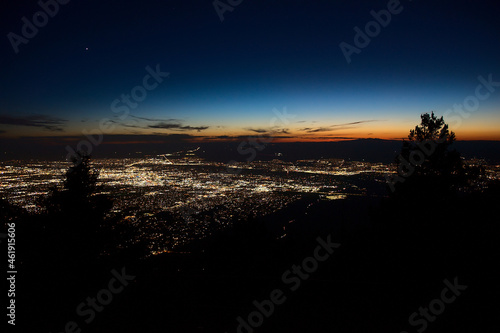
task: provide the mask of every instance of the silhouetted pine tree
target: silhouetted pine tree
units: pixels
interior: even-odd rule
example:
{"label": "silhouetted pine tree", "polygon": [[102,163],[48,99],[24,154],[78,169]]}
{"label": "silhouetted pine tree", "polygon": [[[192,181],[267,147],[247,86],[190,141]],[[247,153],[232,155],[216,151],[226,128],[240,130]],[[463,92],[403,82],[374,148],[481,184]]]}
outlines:
{"label": "silhouetted pine tree", "polygon": [[[461,269],[464,261],[471,265],[482,255],[486,255],[486,251],[479,250],[479,246],[470,246],[465,251],[463,247],[463,243],[475,241],[479,244],[486,244],[489,236],[481,230],[495,230],[499,228],[488,222],[488,211],[493,211],[490,198],[498,194],[498,188],[492,185],[487,192],[482,193],[481,187],[476,187],[473,192],[471,185],[482,176],[480,170],[466,165],[458,152],[450,148],[457,137],[450,130],[444,120],[432,114],[421,114],[421,124],[410,130],[408,141],[404,141],[401,153],[396,163],[399,168],[409,172],[404,181],[396,184],[395,189],[386,200],[382,201],[380,209],[372,214],[378,228],[373,237],[378,237],[378,242],[386,244],[384,256],[398,262],[398,270],[403,271],[402,266],[409,272],[420,266],[437,272],[454,269]],[[488,251],[493,252],[499,250],[492,245]],[[417,164],[418,156],[423,157]],[[469,248],[476,248],[474,252]]]}
{"label": "silhouetted pine tree", "polygon": [[421,115],[421,124],[410,130],[407,141],[405,140],[400,154],[396,160],[396,164],[399,170],[405,174],[405,180],[395,185],[396,190],[395,195],[409,198],[426,196],[439,197],[453,195],[468,185],[471,180],[478,177],[480,173],[478,169],[470,168],[465,165],[459,153],[451,147],[456,139],[455,133],[449,130],[448,125],[444,122],[443,117],[437,118],[432,111],[430,115],[426,113]]}
{"label": "silhouetted pine tree", "polygon": [[112,206],[112,201],[109,196],[98,194],[98,188],[96,184],[99,172],[91,167],[90,156],[80,152],[71,160],[72,164],[65,175],[62,189],[56,187],[52,188],[48,196],[40,201],[44,212],[41,216],[45,237],[54,243],[47,247],[52,256],[68,263],[83,264],[88,264],[96,260],[104,248],[105,244],[108,239],[105,226],[105,219]]}

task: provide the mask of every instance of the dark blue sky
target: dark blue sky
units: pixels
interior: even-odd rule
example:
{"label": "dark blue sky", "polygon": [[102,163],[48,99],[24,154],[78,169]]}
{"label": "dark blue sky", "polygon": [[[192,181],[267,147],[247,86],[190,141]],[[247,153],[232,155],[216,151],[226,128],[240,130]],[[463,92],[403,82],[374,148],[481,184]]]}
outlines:
{"label": "dark blue sky", "polygon": [[[269,1],[246,0],[226,13],[222,23],[211,1],[121,1],[73,1],[59,7],[59,12],[15,53],[7,35],[11,32],[21,35],[22,17],[26,16],[30,21],[40,8],[36,1],[21,1],[3,6],[2,13],[0,136],[71,136],[96,129],[100,119],[111,118],[116,125],[108,134],[119,135],[147,134],[158,135],[182,134],[205,137],[249,135],[265,131],[300,140],[371,137],[387,138],[402,137],[418,122],[420,114],[434,110],[441,115],[474,92],[480,75],[500,82],[500,28],[497,8],[492,5],[467,1],[401,1],[399,14],[392,15],[391,21],[348,64],[338,44],[345,42],[354,45],[355,27],[363,28],[373,18],[369,11],[386,9],[389,1]],[[470,117],[456,124],[463,138],[500,139],[500,93],[494,91]],[[142,83],[148,65],[153,68],[158,64],[169,76],[147,95],[125,119],[119,119],[111,107],[113,101]],[[274,108],[285,109],[295,116],[290,123],[270,125]]]}

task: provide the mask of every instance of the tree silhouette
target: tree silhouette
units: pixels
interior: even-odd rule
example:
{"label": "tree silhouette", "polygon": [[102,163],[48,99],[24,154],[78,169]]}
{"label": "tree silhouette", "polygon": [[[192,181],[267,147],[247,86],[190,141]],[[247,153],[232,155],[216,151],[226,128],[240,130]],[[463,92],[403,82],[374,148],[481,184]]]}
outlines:
{"label": "tree silhouette", "polygon": [[405,196],[435,196],[450,195],[467,184],[468,179],[473,176],[475,171],[465,166],[459,153],[451,147],[456,139],[455,133],[450,131],[442,116],[438,119],[432,111],[431,115],[427,113],[421,115],[421,123],[409,132],[408,141],[404,140],[401,152],[396,161],[397,168],[406,177],[405,181],[396,185],[396,195]]}
{"label": "tree silhouette", "polygon": [[383,258],[382,262],[392,263],[384,268],[392,274],[399,274],[404,279],[417,279],[424,282],[430,276],[429,271],[443,275],[460,271],[460,276],[477,279],[479,285],[496,268],[489,264],[499,257],[500,249],[496,236],[500,228],[496,220],[496,203],[500,194],[500,188],[497,182],[488,181],[486,177],[480,178],[481,174],[477,168],[468,167],[458,152],[451,148],[456,138],[450,130],[442,117],[437,117],[433,113],[421,115],[421,123],[411,130],[398,159],[398,167],[408,163],[412,164],[404,181],[398,183],[388,197],[383,199],[379,207],[371,213],[375,228],[369,232],[369,238],[376,241],[366,249],[378,248],[377,244],[382,244],[379,254],[373,258]]}
{"label": "tree silhouette", "polygon": [[436,117],[432,111],[430,115],[427,113],[421,115],[421,124],[416,126],[415,129],[411,130],[408,136],[409,140],[413,142],[422,142],[426,140],[433,140],[437,142],[445,142],[449,144],[453,143],[455,140],[455,133],[449,131],[448,126],[444,121],[443,117],[439,118]]}
{"label": "tree silhouette", "polygon": [[95,193],[97,179],[100,173],[96,170],[91,168],[90,161],[90,156],[83,153],[78,153],[79,157],[72,157],[73,166],[68,169],[64,183],[64,187],[68,195],[74,199],[79,201],[80,204],[89,203],[92,195]]}
{"label": "tree silhouette", "polygon": [[102,259],[104,255],[110,260],[126,260],[140,258],[149,254],[147,241],[138,235],[138,229],[120,213],[110,213],[114,201],[107,195],[102,193],[102,185],[97,185],[99,171],[92,166],[90,155],[80,152],[70,160],[72,164],[65,173],[62,188],[55,187],[51,189],[50,194],[42,200],[41,205],[45,212],[43,218],[46,232],[51,239],[56,238],[56,248],[51,252],[56,252],[63,248],[71,254],[71,261],[80,260],[89,263],[98,258]]}
{"label": "tree silhouette", "polygon": [[[39,321],[54,326],[60,325],[53,314],[64,313],[70,304],[78,304],[92,290],[102,284],[101,277],[112,268],[118,267],[134,255],[127,253],[128,257],[118,257],[115,251],[111,256],[108,249],[117,249],[116,245],[120,240],[114,224],[121,217],[111,215],[112,199],[107,195],[101,193],[103,188],[97,183],[99,172],[92,165],[90,156],[80,152],[72,159],[71,164],[58,187],[52,188],[48,195],[38,202],[40,213],[28,215],[17,226],[19,237],[23,242],[18,255],[23,259],[23,278],[22,283],[26,288],[22,304],[29,303],[32,297],[45,305],[42,309],[34,309]],[[74,308],[69,311],[67,318],[74,312]]]}
{"label": "tree silhouette", "polygon": [[79,151],[76,157],[72,158],[71,165],[65,175],[62,188],[53,187],[48,195],[39,202],[43,212],[40,217],[43,228],[43,237],[54,243],[45,247],[51,255],[66,263],[72,262],[76,265],[85,265],[97,259],[109,241],[109,228],[105,224],[105,219],[112,206],[112,199],[106,195],[99,194],[99,188],[96,184],[99,172],[93,168],[90,162],[90,156]]}

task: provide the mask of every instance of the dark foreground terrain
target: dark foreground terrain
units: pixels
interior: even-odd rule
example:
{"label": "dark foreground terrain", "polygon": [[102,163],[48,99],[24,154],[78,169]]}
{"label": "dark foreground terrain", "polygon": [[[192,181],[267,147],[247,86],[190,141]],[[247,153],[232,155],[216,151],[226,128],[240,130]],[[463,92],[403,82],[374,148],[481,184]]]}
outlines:
{"label": "dark foreground terrain", "polygon": [[[448,198],[421,198],[410,202],[354,196],[344,200],[324,201],[312,196],[263,219],[238,224],[209,238],[172,253],[141,259],[125,256],[88,263],[64,261],[52,253],[64,252],[65,248],[54,243],[55,252],[41,253],[36,263],[26,258],[18,284],[16,328],[27,332],[153,332],[494,332],[500,326],[497,321],[499,289],[497,267],[500,258],[499,229],[497,210],[498,190],[491,190],[485,194]],[[317,250],[320,238],[335,245]],[[122,284],[110,281],[120,272],[124,276]],[[106,304],[97,303],[92,311],[92,297]],[[37,251],[20,241],[19,247]],[[20,231],[17,239],[24,239]],[[278,303],[271,306],[270,299]],[[315,255],[323,261],[312,259]]]}

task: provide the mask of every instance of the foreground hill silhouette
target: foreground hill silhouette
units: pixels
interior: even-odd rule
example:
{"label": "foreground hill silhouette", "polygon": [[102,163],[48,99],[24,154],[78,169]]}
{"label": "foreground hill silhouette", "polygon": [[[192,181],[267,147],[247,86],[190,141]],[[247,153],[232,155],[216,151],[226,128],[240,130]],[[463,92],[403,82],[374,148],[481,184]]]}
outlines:
{"label": "foreground hill silhouette", "polygon": [[127,260],[135,261],[144,255],[146,250],[142,244],[128,244],[133,230],[121,223],[121,217],[110,214],[112,200],[109,196],[98,194],[99,189],[96,183],[99,172],[92,167],[89,155],[79,153],[71,162],[60,187],[54,186],[48,195],[41,198],[38,203],[40,214],[31,214],[11,205],[4,211],[11,221],[16,222],[18,245],[18,260],[20,267],[19,284],[23,286],[19,293],[19,326],[29,323],[40,329],[54,329],[53,324],[59,319],[68,321],[71,316],[75,317],[75,306],[92,293],[101,282],[102,276],[108,274],[111,269],[119,269]]}

